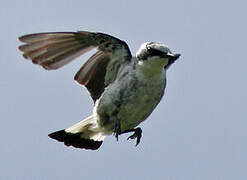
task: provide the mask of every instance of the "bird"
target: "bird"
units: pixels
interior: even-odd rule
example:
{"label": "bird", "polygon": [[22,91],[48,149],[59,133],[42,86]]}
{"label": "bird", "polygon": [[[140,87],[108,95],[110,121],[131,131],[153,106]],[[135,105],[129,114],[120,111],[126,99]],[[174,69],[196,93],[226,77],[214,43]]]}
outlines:
{"label": "bird", "polygon": [[168,46],[160,42],[146,42],[142,44],[136,54],[133,57],[130,50],[126,42],[108,34],[99,32],[81,31],[73,32],[48,32],[31,34],[20,36],[19,39],[23,44],[19,45],[19,50],[23,52],[23,57],[30,60],[35,64],[42,66],[45,70],[56,70],[68,64],[78,57],[96,48],[96,52],[88,59],[74,76],[74,80],[81,85],[85,86],[89,93],[94,103],[93,111],[92,115],[79,122],[65,129],[54,132],[47,135],[51,138],[64,143],[64,145],[87,150],[98,150],[107,136],[112,135],[118,140],[119,136],[126,133],[134,133],[128,139],[136,139],[136,147],[139,143],[142,136],[142,129],[137,125],[146,120],[161,100],[164,94],[167,80],[166,75],[167,71],[170,67],[181,55],[177,53],[172,53]]}

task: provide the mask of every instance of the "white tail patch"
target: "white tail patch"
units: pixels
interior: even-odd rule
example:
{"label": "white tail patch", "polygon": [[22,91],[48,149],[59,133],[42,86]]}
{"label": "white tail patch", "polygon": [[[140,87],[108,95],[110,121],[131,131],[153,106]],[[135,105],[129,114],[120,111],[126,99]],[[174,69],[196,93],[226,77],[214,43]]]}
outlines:
{"label": "white tail patch", "polygon": [[100,128],[97,122],[97,121],[94,116],[91,116],[74,125],[65,129],[65,132],[74,134],[81,133],[82,133],[82,137],[87,139],[91,139],[97,141],[103,141],[108,134],[104,133],[102,128]]}

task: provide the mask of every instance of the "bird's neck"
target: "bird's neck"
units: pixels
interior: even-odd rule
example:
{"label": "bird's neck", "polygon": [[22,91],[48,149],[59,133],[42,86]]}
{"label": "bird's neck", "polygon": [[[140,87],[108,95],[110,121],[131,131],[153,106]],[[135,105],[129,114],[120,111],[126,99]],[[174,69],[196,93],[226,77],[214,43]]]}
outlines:
{"label": "bird's neck", "polygon": [[138,61],[138,65],[137,65],[140,72],[141,73],[148,77],[153,78],[160,76],[164,73],[165,70],[164,67],[167,63],[166,60],[162,59],[153,59],[155,60]]}

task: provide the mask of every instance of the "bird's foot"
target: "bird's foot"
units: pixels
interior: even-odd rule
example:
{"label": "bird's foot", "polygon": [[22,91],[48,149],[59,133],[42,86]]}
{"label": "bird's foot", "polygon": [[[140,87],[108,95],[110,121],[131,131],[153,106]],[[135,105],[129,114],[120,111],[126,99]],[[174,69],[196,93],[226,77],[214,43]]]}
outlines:
{"label": "bird's foot", "polygon": [[136,143],[136,147],[140,142],[140,140],[142,136],[142,129],[138,127],[139,128],[128,130],[127,130],[121,133],[121,134],[130,132],[134,132],[134,134],[128,137],[127,140],[132,139],[133,139],[137,138]]}
{"label": "bird's foot", "polygon": [[113,134],[116,138],[118,142],[118,137],[121,133],[121,126],[119,120],[117,120],[115,121],[114,134]]}

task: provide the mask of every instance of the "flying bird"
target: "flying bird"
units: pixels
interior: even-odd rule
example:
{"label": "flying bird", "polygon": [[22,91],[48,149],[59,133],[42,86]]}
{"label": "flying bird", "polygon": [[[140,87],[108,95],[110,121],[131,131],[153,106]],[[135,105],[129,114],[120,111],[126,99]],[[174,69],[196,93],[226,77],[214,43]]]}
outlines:
{"label": "flying bird", "polygon": [[97,49],[96,53],[91,56],[75,75],[74,80],[86,87],[94,103],[93,114],[80,122],[65,129],[54,132],[47,136],[63,143],[67,146],[72,146],[77,148],[95,150],[101,146],[106,136],[113,134],[117,140],[119,135],[130,132],[134,133],[127,139],[136,139],[136,145],[139,144],[142,134],[141,128],[137,126],[146,119],[152,112],[160,101],[163,96],[166,85],[166,73],[169,67],[179,58],[180,54],[172,53],[169,48],[165,44],[158,42],[147,42],[142,44],[134,57],[132,55],[126,42],[107,34],[95,32],[81,31],[76,32],[54,32],[31,34],[19,37],[19,40],[25,44],[18,47],[23,53],[24,58],[29,59],[35,64],[40,65],[47,70],[54,70],[60,68],[74,60],[76,58],[94,49]]}

